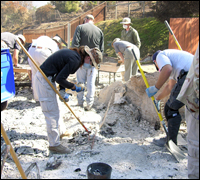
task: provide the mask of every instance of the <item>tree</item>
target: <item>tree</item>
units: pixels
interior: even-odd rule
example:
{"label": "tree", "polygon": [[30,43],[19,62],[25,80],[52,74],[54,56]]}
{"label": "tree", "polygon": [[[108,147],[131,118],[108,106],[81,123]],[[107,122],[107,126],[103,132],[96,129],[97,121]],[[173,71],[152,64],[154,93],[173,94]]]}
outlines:
{"label": "tree", "polygon": [[155,12],[154,16],[159,20],[162,22],[166,20],[169,21],[171,17],[172,18],[190,17],[192,17],[198,15],[199,15],[199,1],[156,1],[156,5],[152,7],[155,11]]}
{"label": "tree", "polygon": [[79,9],[80,1],[50,1],[52,5],[54,5],[56,10],[61,11],[59,12],[64,13],[77,12]]}
{"label": "tree", "polygon": [[36,20],[37,20],[41,23],[43,19],[46,21],[50,19],[50,12],[54,9],[52,5],[48,4],[47,5],[39,7],[36,11]]}
{"label": "tree", "polygon": [[1,26],[13,27],[20,24],[21,25],[28,20],[29,16],[29,14],[28,9],[24,6],[22,5],[31,5],[31,3],[24,3],[24,1],[1,1]]}

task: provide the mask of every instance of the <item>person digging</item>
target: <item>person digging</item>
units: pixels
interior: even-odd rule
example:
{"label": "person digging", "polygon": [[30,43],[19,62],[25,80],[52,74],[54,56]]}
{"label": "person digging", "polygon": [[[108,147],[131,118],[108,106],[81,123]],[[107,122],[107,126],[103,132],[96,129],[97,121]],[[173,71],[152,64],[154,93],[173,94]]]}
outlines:
{"label": "person digging", "polygon": [[166,137],[158,139],[154,139],[153,142],[156,146],[164,147],[165,143],[171,140],[177,145],[177,138],[179,129],[181,122],[181,117],[179,113],[179,109],[184,106],[184,104],[176,99],[179,93],[188,71],[192,63],[193,57],[193,55],[185,51],[178,50],[174,49],[167,49],[162,51],[158,50],[157,52],[153,54],[153,61],[158,71],[159,70],[160,71],[158,79],[155,85],[150,87],[146,89],[146,92],[149,98],[155,95],[168,79],[170,79],[169,80],[162,92],[155,98],[157,108],[159,111],[160,107],[160,100],[164,98],[170,94],[170,96],[164,107],[164,113],[168,123],[168,137]]}

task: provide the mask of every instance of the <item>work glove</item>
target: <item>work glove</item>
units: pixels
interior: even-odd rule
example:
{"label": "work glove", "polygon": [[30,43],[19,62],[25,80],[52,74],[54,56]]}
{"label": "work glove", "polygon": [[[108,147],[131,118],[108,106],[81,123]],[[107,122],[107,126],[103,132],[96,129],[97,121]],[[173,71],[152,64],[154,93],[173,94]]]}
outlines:
{"label": "work glove", "polygon": [[[73,95],[71,94],[66,93],[64,89],[63,89],[59,91],[60,95],[62,96],[66,103],[67,102],[69,101],[69,97]],[[61,97],[60,100],[62,101]]]}
{"label": "work glove", "polygon": [[160,100],[156,100],[156,98],[154,102],[158,112],[160,112]]}
{"label": "work glove", "polygon": [[75,89],[70,89],[73,91],[80,92],[85,90],[85,87],[83,83],[78,83],[78,84],[73,86],[75,86]]}
{"label": "work glove", "polygon": [[146,92],[149,98],[153,96],[157,93],[159,89],[158,89],[154,86],[150,86],[150,87],[146,89]]}

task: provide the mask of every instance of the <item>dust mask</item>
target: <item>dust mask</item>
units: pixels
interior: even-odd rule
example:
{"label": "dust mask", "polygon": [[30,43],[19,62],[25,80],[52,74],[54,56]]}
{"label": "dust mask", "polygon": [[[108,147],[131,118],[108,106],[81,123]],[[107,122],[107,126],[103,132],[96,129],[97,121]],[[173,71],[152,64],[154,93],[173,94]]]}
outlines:
{"label": "dust mask", "polygon": [[92,67],[90,64],[86,63],[84,63],[83,66],[87,69],[93,68]]}
{"label": "dust mask", "polygon": [[123,28],[126,29],[129,27],[127,25],[123,25]]}

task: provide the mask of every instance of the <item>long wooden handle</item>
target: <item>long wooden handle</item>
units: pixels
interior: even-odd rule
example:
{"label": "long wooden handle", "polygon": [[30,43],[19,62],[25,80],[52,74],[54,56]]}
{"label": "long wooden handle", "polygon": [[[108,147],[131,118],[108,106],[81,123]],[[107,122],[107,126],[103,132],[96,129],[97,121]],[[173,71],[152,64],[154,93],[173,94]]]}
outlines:
{"label": "long wooden handle", "polygon": [[28,179],[27,178],[24,171],[23,170],[23,169],[19,161],[13,148],[11,144],[4,128],[1,122],[1,133],[4,139],[6,144],[10,146],[10,152],[15,163],[20,173],[22,178],[24,179]]}
{"label": "long wooden handle", "polygon": [[52,84],[44,73],[41,69],[35,62],[33,58],[31,56],[27,51],[25,48],[17,38],[17,42],[21,47],[28,57],[29,57],[32,62],[40,72],[48,83],[52,88],[57,95],[58,93],[58,95],[60,98],[68,108],[78,121],[88,133],[89,135],[90,133],[91,132],[87,130],[87,129],[75,114],[69,106],[65,101],[63,97],[62,97],[58,91]]}

